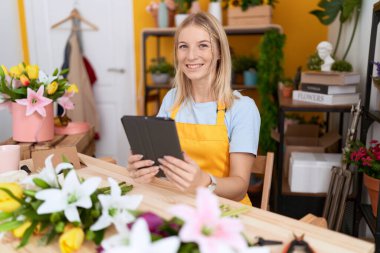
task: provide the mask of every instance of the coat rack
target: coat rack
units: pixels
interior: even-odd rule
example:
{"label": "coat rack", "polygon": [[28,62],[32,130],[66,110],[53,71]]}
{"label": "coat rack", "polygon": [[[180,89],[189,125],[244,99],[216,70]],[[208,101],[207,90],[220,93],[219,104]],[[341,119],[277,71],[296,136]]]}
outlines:
{"label": "coat rack", "polygon": [[[71,20],[75,19],[79,20],[89,26],[92,30],[97,31],[98,29],[98,27],[92,23],[81,16],[79,12],[75,7],[71,12],[69,16],[62,20],[56,23],[51,26],[51,29],[54,29],[58,27],[64,23]],[[74,27],[73,27],[73,29],[78,29]]]}

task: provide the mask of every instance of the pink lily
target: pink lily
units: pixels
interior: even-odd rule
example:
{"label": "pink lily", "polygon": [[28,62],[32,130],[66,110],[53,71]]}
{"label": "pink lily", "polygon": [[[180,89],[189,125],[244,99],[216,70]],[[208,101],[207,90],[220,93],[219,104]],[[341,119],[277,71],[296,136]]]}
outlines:
{"label": "pink lily", "polygon": [[74,103],[69,99],[74,96],[74,92],[65,92],[65,94],[61,97],[57,99],[57,103],[63,107],[64,111],[62,116],[65,115],[66,111],[66,110],[70,110],[74,109]]}
{"label": "pink lily", "polygon": [[45,86],[41,85],[38,90],[37,92],[29,88],[27,90],[27,98],[25,99],[17,99],[15,100],[18,104],[26,106],[26,116],[32,115],[34,112],[38,112],[41,116],[45,117],[46,115],[46,111],[44,107],[49,104],[52,103],[52,100],[48,98],[44,97],[44,87]]}
{"label": "pink lily", "polygon": [[220,244],[224,244],[239,252],[247,248],[247,244],[242,234],[243,226],[240,220],[228,217],[221,217],[221,210],[220,210],[217,197],[213,195],[210,191],[204,188],[199,188],[197,191],[196,204],[196,209],[185,205],[176,205],[170,210],[173,214],[184,221],[184,224],[180,231],[179,236],[183,242],[194,242],[198,244],[201,253],[206,253],[217,252]]}

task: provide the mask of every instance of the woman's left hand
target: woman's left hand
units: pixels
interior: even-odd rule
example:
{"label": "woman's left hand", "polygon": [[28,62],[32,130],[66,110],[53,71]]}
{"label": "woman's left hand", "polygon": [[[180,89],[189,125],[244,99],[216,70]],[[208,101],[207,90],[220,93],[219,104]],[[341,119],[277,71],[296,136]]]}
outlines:
{"label": "woman's left hand", "polygon": [[184,153],[184,160],[179,159],[171,156],[164,156],[164,158],[158,159],[161,168],[169,180],[177,186],[180,190],[185,191],[192,190],[200,186],[206,186],[210,183],[210,179],[208,174],[202,171],[195,161],[190,158],[189,156]]}

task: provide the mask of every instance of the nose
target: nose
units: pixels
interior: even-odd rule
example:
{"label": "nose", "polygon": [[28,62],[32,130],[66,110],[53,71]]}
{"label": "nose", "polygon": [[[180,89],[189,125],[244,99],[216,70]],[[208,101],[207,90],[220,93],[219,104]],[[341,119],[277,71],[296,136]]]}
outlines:
{"label": "nose", "polygon": [[188,60],[192,60],[196,59],[198,54],[197,52],[197,48],[195,47],[189,47],[188,54],[187,56]]}

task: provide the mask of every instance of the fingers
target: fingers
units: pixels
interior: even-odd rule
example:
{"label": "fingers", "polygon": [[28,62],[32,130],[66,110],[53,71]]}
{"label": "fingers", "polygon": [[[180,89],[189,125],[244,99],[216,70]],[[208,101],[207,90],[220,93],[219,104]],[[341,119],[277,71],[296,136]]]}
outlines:
{"label": "fingers", "polygon": [[157,167],[157,169],[155,169],[141,176],[134,179],[137,183],[150,183],[154,178],[159,171],[159,170],[158,166],[154,166],[156,167],[151,167],[153,168]]}
{"label": "fingers", "polygon": [[166,176],[172,183],[176,185],[176,187],[180,189],[181,191],[185,191],[187,189],[191,186],[191,182],[187,181],[183,178],[178,175],[168,168],[162,165],[159,167],[162,169]]}

